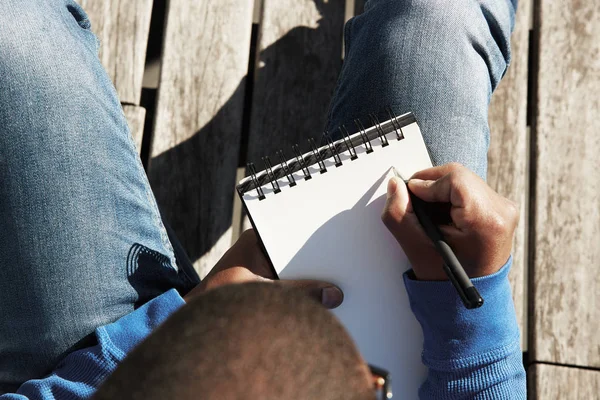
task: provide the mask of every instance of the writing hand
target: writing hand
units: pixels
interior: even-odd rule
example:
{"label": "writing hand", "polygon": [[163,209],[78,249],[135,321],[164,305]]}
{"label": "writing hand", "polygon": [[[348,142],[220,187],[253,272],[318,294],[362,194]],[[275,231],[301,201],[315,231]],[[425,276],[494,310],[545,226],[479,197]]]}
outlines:
{"label": "writing hand", "polygon": [[[482,179],[462,165],[454,163],[419,171],[408,181],[408,186],[414,195],[427,202],[442,203],[449,203],[449,214],[452,224],[438,226],[470,277],[486,276],[497,271],[507,262],[511,252],[513,235],[519,218],[517,204],[501,196],[489,187]],[[388,184],[388,197],[382,216],[382,220],[401,246],[412,264],[416,278],[422,280],[446,280],[447,278],[442,268],[442,260],[413,212],[406,185],[399,178],[392,178]]]}

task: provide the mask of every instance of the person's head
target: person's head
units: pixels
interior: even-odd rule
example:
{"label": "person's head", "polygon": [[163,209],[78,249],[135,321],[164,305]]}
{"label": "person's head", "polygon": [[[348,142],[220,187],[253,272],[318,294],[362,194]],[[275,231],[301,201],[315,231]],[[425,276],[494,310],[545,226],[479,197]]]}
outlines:
{"label": "person's head", "polygon": [[335,317],[315,301],[298,291],[267,283],[251,283],[221,287],[198,297],[178,311],[132,352],[102,386],[94,398],[98,400],[119,398],[152,400],[157,399],[285,399],[292,400],[335,399],[352,400],[375,399],[370,372],[348,334]]}

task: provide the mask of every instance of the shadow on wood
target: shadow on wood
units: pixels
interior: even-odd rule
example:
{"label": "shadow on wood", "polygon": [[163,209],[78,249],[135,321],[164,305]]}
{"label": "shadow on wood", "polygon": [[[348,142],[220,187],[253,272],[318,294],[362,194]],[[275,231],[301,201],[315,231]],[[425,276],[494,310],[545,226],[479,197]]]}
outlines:
{"label": "shadow on wood", "polygon": [[251,121],[248,141],[247,160],[259,163],[263,155],[273,156],[275,152],[282,149],[288,153],[291,146],[297,143],[308,151],[307,141],[309,137],[319,139],[325,127],[330,102],[341,67],[342,38],[345,7],[343,1],[329,1],[315,0],[314,5],[307,1],[302,9],[292,13],[287,12],[294,5],[295,1],[267,0],[264,6],[258,49],[260,53],[253,88]]}
{"label": "shadow on wood", "polygon": [[[208,122],[192,135],[169,149],[150,158],[149,178],[161,209],[182,243],[200,275],[204,276],[230,245],[234,189],[242,136],[242,120],[244,99],[248,78],[243,77],[234,92]],[[253,118],[270,124],[270,128],[255,129],[249,140],[249,147],[254,148],[256,154],[271,154],[283,146],[287,148],[301,139],[305,141],[309,134],[319,135],[325,125],[325,115],[341,63],[341,33],[343,21],[343,8],[336,26],[339,30],[337,42],[328,44],[324,52],[322,44],[329,40],[330,20],[338,18],[338,8],[318,0],[316,4],[323,18],[317,27],[296,27],[260,52],[258,58],[263,62],[255,74],[261,95],[254,93],[253,104]],[[163,128],[193,130],[194,121],[184,121],[178,125],[163,124]],[[183,90],[176,94],[181,102],[191,102],[191,106],[198,106],[198,101],[184,97]],[[167,133],[155,130],[155,138]],[[327,50],[333,46],[337,48],[334,54]],[[197,67],[209,69],[215,66],[205,65]],[[337,55],[332,65],[331,54]],[[257,160],[254,153],[248,157]]]}

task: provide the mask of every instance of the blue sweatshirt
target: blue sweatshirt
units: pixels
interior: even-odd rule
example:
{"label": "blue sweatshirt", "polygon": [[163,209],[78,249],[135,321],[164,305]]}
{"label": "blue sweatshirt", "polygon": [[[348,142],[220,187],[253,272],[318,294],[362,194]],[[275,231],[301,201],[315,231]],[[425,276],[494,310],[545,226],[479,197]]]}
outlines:
{"label": "blue sweatshirt", "polygon": [[[498,273],[472,280],[485,300],[484,306],[475,310],[465,310],[450,282],[428,282],[412,280],[405,273],[404,280],[411,303],[411,307],[423,329],[424,339],[422,358],[429,371],[428,377],[419,390],[421,399],[526,399],[526,383],[520,348],[519,333],[508,278],[507,278],[512,258]],[[81,399],[90,397],[103,381],[117,366],[129,352],[185,302],[174,289],[167,292],[113,323],[96,329],[97,345],[73,352],[64,359],[48,377],[25,382],[15,394],[0,395],[1,400],[16,399]]]}

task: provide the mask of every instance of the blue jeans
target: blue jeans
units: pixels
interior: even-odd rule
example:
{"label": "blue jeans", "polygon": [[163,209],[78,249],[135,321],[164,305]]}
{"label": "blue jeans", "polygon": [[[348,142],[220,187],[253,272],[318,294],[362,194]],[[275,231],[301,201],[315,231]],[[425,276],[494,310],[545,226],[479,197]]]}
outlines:
{"label": "blue jeans", "polygon": [[136,150],[114,88],[98,58],[98,41],[89,29],[88,17],[73,0],[38,0],[22,1],[0,0],[0,393],[16,389],[23,381],[45,375],[66,352],[88,344],[96,327],[110,323],[130,312],[137,306],[174,286],[184,293],[197,283],[197,277],[176,257]]}
{"label": "blue jeans", "polygon": [[[199,282],[185,256],[163,222],[134,145],[114,89],[97,56],[98,44],[83,10],[73,0],[0,0],[0,201],[0,394],[17,388],[22,381],[43,376],[69,351],[88,344],[94,328],[114,321],[173,286],[184,293]],[[397,114],[414,110],[435,163],[459,161],[485,177],[488,140],[487,109],[491,94],[509,63],[509,38],[514,18],[514,4],[507,0],[450,2],[436,1],[369,0],[364,14],[349,21],[346,27],[346,58],[329,114],[329,129],[391,106]]]}
{"label": "blue jeans", "polygon": [[384,111],[389,105],[396,114],[412,111],[415,115],[435,166],[455,161],[463,164],[485,179],[487,167],[487,152],[489,144],[488,107],[491,95],[507,69],[510,59],[510,34],[513,28],[517,0],[367,0],[364,13],[348,21],[345,27],[345,60],[330,109],[327,128],[330,132],[342,124],[350,128],[354,117],[367,122],[369,113],[381,114],[380,119],[389,119]]}

